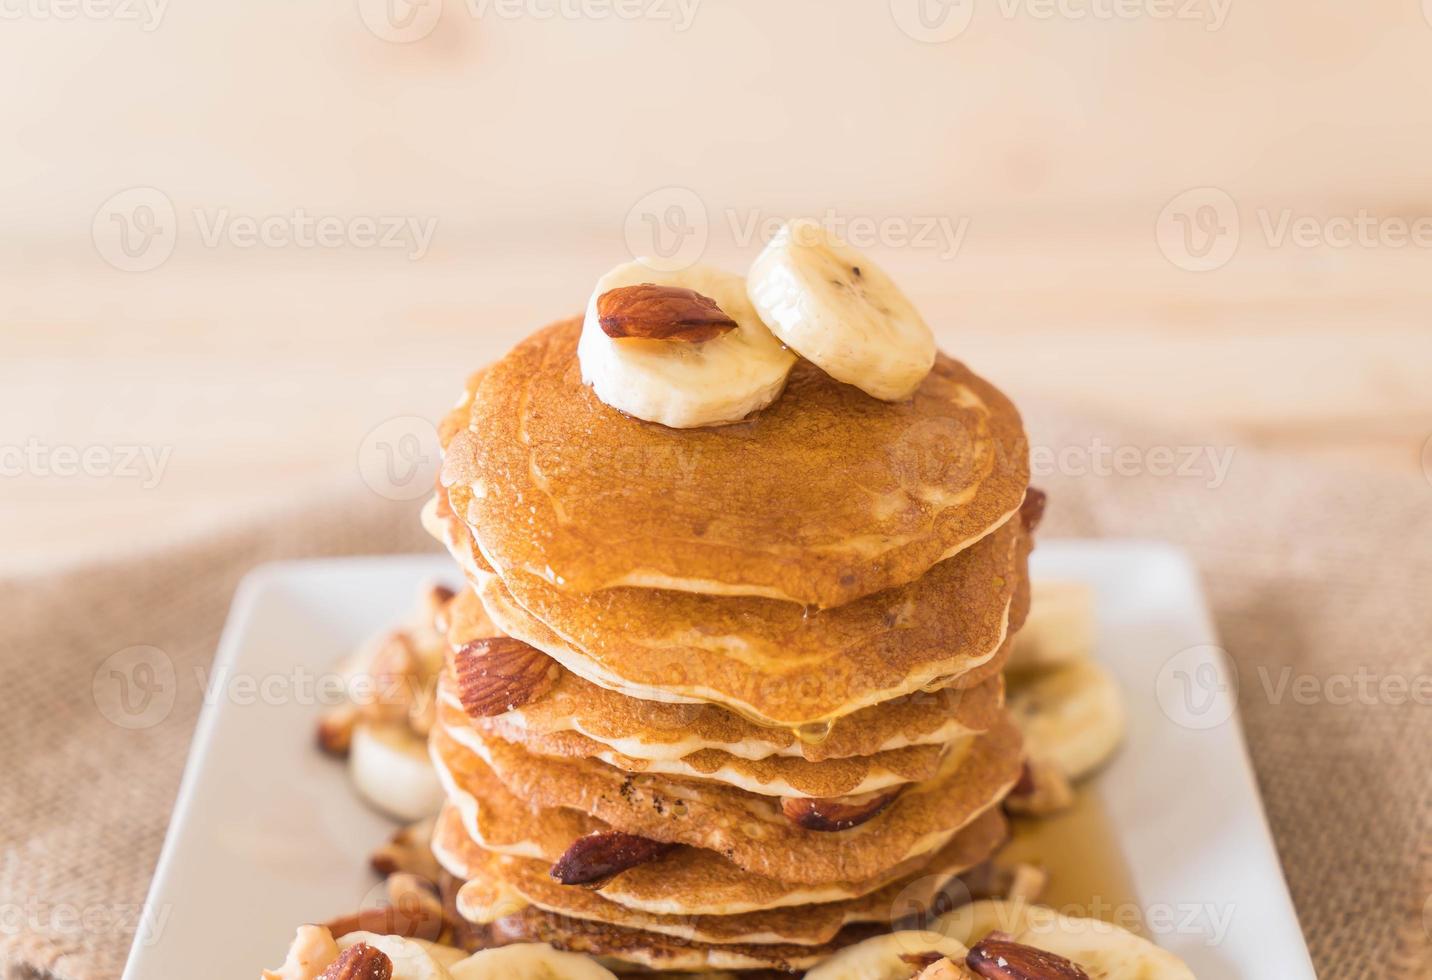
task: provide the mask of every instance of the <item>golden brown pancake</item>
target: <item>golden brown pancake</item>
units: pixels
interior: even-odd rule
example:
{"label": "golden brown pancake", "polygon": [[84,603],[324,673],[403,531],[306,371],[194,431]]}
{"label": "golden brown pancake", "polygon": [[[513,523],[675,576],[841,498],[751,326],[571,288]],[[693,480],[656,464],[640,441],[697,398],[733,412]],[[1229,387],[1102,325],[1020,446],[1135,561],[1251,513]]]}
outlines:
{"label": "golden brown pancake", "polygon": [[[809,883],[872,878],[909,857],[941,847],[955,832],[1002,799],[1021,773],[1021,743],[1017,730],[1005,719],[989,732],[973,739],[966,752],[950,752],[935,778],[907,786],[883,811],[860,825],[840,832],[815,832],[795,825],[784,816],[779,802],[715,783],[624,772],[594,760],[535,756],[504,740],[466,733],[465,741],[480,748],[479,754],[453,739],[448,723],[466,724],[440,705],[438,727],[443,729],[442,758],[454,770],[473,767],[461,757],[478,754],[513,795],[536,808],[565,808],[588,813],[617,830],[657,840],[716,850],[747,871],[784,881]],[[460,774],[453,773],[458,789],[467,788]],[[495,850],[481,836],[477,842]]]}
{"label": "golden brown pancake", "polygon": [[[991,678],[969,689],[951,687],[928,692],[922,691],[859,710],[824,726],[800,731],[759,725],[717,705],[641,700],[602,688],[562,668],[554,685],[535,700],[491,719],[474,719],[474,723],[514,741],[517,729],[540,736],[573,731],[633,759],[676,760],[709,748],[750,760],[779,756],[818,761],[867,755],[912,745],[942,745],[962,735],[986,731],[1001,714],[1004,688],[998,673],[998,655]],[[462,591],[447,608],[449,644],[456,649],[473,640],[500,634],[471,590]]]}
{"label": "golden brown pancake", "polygon": [[531,908],[496,921],[488,930],[498,943],[545,942],[561,949],[597,957],[609,967],[621,970],[623,964],[633,964],[650,969],[689,972],[716,970],[805,970],[817,964],[843,947],[889,930],[888,924],[857,924],[844,928],[832,942],[815,947],[786,944],[704,944],[663,935],[577,919]]}
{"label": "golden brown pancake", "polygon": [[[656,861],[626,871],[597,890],[603,898],[628,908],[660,915],[731,915],[767,909],[842,901],[866,895],[898,879],[918,873],[930,860],[944,860],[928,853],[916,855],[868,879],[811,883],[787,882],[745,871],[713,850],[681,846]],[[613,829],[590,815],[563,808],[533,808],[513,795],[476,755],[460,751],[437,730],[433,737],[435,761],[449,795],[449,809],[458,815],[470,844],[493,853],[537,859],[550,866],[580,837]],[[458,877],[469,877],[461,861],[438,847],[438,858]],[[958,838],[999,810],[991,808],[961,831],[944,848],[956,847]]]}
{"label": "golden brown pancake", "polygon": [[1019,582],[1025,577],[1023,536],[1018,521],[1006,523],[982,541],[938,565],[916,582],[836,608],[810,612],[786,602],[751,597],[707,596],[665,590],[620,588],[577,597],[519,572],[504,577],[482,572],[475,585],[492,621],[504,632],[539,648],[576,673],[601,686],[649,700],[691,699],[721,704],[762,724],[792,727],[823,722],[965,673],[991,659],[1006,639],[1010,608]]}
{"label": "golden brown pancake", "polygon": [[439,819],[434,845],[448,871],[469,882],[467,906],[471,909],[514,911],[523,903],[577,918],[709,943],[789,943],[808,945],[828,943],[844,926],[855,922],[890,921],[915,909],[926,909],[953,878],[987,859],[1006,837],[1006,823],[998,810],[990,810],[959,833],[923,867],[863,896],[839,901],[735,914],[654,914],[622,906],[585,887],[561,884],[550,875],[551,864],[538,860],[507,857],[486,851],[469,840],[457,811],[448,808]]}
{"label": "golden brown pancake", "polygon": [[679,431],[630,418],[602,403],[582,381],[575,348],[581,321],[573,317],[527,337],[482,376],[471,401],[468,426],[449,443],[443,476],[455,512],[474,528],[484,552],[502,576],[523,571],[571,593],[628,585],[712,594],[765,596],[825,609],[910,582],[984,537],[1018,511],[1028,482],[1028,447],[1018,412],[1000,392],[943,354],[911,399],[891,404],[833,380],[808,362],[796,364],[783,397],[745,423]]}

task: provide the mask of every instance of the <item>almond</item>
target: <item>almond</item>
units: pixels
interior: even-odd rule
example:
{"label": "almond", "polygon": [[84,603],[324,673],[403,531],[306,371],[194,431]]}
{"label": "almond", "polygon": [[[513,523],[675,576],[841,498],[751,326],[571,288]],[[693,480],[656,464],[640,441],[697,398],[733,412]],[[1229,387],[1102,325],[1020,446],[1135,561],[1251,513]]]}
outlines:
{"label": "almond", "polygon": [[676,845],[625,833],[612,831],[590,834],[577,839],[552,866],[550,876],[565,885],[585,885],[596,888],[608,882],[618,874],[661,857],[673,849]]}
{"label": "almond", "polygon": [[388,842],[370,855],[370,866],[379,874],[385,876],[401,873],[416,874],[428,880],[436,880],[439,875],[439,866],[431,850],[431,842],[435,825],[435,818],[429,818],[399,829]]}
{"label": "almond", "polygon": [[393,965],[388,956],[374,947],[360,942],[348,948],[319,976],[317,980],[391,980],[393,973]]}
{"label": "almond", "polygon": [[345,704],[324,713],[318,724],[316,734],[317,745],[326,753],[336,757],[346,757],[350,749],[354,727],[359,715],[359,709],[351,704]]}
{"label": "almond", "polygon": [[1075,802],[1074,791],[1067,777],[1056,765],[1031,758],[1026,763],[1020,778],[1004,801],[1004,807],[1008,813],[1041,817],[1067,810]]}
{"label": "almond", "polygon": [[830,799],[782,797],[782,810],[787,819],[804,829],[822,832],[832,832],[846,830],[868,821],[879,813],[894,800],[901,790],[897,789],[880,791],[854,796]]}
{"label": "almond", "polygon": [[942,957],[925,967],[914,980],[973,980],[976,975],[972,973],[962,964],[957,964],[946,957]]}
{"label": "almond", "polygon": [[712,339],[738,326],[736,321],[723,312],[714,300],[689,288],[646,284],[615,288],[601,294],[597,300],[597,311],[601,329],[608,337],[682,341],[696,343]]}
{"label": "almond", "polygon": [[990,980],[1090,980],[1089,975],[1070,960],[1040,949],[1001,938],[994,938],[993,934],[971,947],[965,962],[975,974]]}
{"label": "almond", "polygon": [[554,661],[537,649],[519,640],[508,637],[494,637],[475,640],[465,644],[455,652],[454,663],[458,695],[465,710],[471,717],[487,717],[510,711],[537,698],[555,682],[558,672]]}

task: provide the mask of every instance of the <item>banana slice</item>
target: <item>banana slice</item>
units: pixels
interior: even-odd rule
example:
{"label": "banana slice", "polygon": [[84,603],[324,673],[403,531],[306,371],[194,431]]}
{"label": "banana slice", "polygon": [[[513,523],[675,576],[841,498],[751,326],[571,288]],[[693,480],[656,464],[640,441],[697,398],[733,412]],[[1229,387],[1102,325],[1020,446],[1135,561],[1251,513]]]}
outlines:
{"label": "banana slice", "polygon": [[1025,740],[1026,751],[1033,763],[1051,765],[1072,781],[1089,774],[1110,757],[1123,738],[1126,728],[1126,714],[1120,689],[1111,676],[1094,661],[1086,660],[1073,663],[1013,687],[1008,697],[1008,707]]}
{"label": "banana slice", "polygon": [[349,755],[349,774],[356,788],[367,801],[390,816],[411,823],[436,814],[443,803],[443,792],[428,755],[425,742],[414,735],[405,723],[390,724],[360,724],[355,728]]}
{"label": "banana slice", "polygon": [[940,932],[900,931],[877,936],[846,947],[805,974],[805,980],[907,980],[920,969],[908,957],[917,957],[925,953],[939,953],[963,964],[968,951],[962,943]]}
{"label": "banana slice", "polygon": [[391,980],[455,980],[447,965],[459,962],[465,955],[462,951],[415,939],[359,931],[344,935],[336,941],[341,951],[359,942],[372,946],[387,956],[392,963]]}
{"label": "banana slice", "polygon": [[800,218],[784,225],[755,260],[747,276],[747,292],[758,314],[782,342],[840,381],[856,386],[876,398],[893,401],[909,397],[933,367],[936,351],[933,334],[914,306],[883,271],[814,221]]}
{"label": "banana slice", "polygon": [[934,926],[944,935],[971,946],[995,930],[1008,933],[1014,942],[1044,950],[1066,958],[1083,968],[1093,980],[1194,980],[1194,974],[1179,958],[1131,932],[1101,920],[1063,916],[1047,907],[1007,901],[987,900],[960,907],[940,918]]}
{"label": "banana slice", "polygon": [[1033,583],[1030,611],[1024,625],[1015,635],[1006,670],[1009,674],[1037,673],[1090,657],[1093,645],[1093,598],[1091,589],[1082,582],[1037,580]]}
{"label": "banana slice", "polygon": [[516,944],[482,951],[452,965],[448,972],[454,980],[616,980],[615,975],[585,956],[556,950],[548,944]]}
{"label": "banana slice", "polygon": [[[675,271],[658,271],[636,261],[616,267],[598,281],[587,308],[577,350],[584,382],[591,385],[602,402],[635,417],[675,428],[690,428],[736,422],[772,403],[781,393],[796,359],[770,332],[750,304],[742,277],[699,264]],[[699,342],[607,336],[600,323],[597,299],[613,289],[643,284],[688,288],[710,299],[737,324],[736,328]]]}

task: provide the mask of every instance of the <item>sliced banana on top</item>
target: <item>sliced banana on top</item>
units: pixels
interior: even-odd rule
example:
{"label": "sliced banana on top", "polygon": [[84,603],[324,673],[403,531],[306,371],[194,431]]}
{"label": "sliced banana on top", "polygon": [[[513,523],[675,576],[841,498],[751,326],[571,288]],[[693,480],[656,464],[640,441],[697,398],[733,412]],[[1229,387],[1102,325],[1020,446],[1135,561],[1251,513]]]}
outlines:
{"label": "sliced banana on top", "polygon": [[1126,714],[1121,691],[1111,675],[1094,661],[1084,660],[1075,662],[1011,687],[1007,707],[1025,739],[1026,751],[1033,762],[1052,765],[1071,781],[1089,774],[1111,756],[1122,740],[1126,727]]}
{"label": "sliced banana on top", "polygon": [[798,219],[784,224],[756,259],[747,276],[747,292],[758,314],[780,340],[838,380],[858,387],[876,398],[894,401],[910,396],[932,368],[937,350],[932,332],[913,305],[884,272],[813,219]]}
{"label": "sliced banana on top", "polygon": [[962,943],[943,934],[920,931],[898,931],[873,937],[844,948],[806,973],[805,980],[906,980],[919,971],[918,958],[927,953],[937,953],[963,964],[968,951]]}
{"label": "sliced banana on top", "polygon": [[1047,907],[999,900],[984,900],[960,907],[942,917],[935,925],[938,932],[972,947],[994,930],[1007,933],[1014,942],[1056,954],[1078,965],[1094,980],[1195,980],[1192,971],[1177,957],[1147,940],[1117,926],[1100,920],[1064,916]]}
{"label": "sliced banana on top", "polygon": [[532,943],[512,945],[481,951],[448,967],[452,980],[616,980],[615,975],[591,959],[581,955],[560,951],[547,944]]}
{"label": "sliced banana on top", "polygon": [[[616,267],[599,280],[588,304],[577,350],[583,379],[604,403],[632,416],[678,429],[733,423],[770,404],[780,395],[796,359],[769,331],[748,300],[743,278],[700,264],[673,271],[659,271],[637,261]],[[599,302],[606,293],[645,284],[690,290],[712,301],[736,325],[700,340],[652,339],[640,335],[612,336],[603,328]]]}

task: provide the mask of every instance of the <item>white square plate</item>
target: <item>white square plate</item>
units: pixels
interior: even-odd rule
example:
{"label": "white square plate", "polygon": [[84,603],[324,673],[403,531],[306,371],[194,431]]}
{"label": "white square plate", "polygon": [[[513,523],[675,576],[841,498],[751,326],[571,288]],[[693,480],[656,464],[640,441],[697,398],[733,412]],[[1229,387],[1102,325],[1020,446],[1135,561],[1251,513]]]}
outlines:
{"label": "white square plate", "polygon": [[[349,788],[344,769],[312,748],[320,698],[317,679],[367,636],[407,619],[421,582],[458,580],[449,560],[428,556],[290,562],[264,566],[250,574],[239,589],[220,645],[204,709],[148,901],[148,921],[163,925],[136,938],[125,980],[164,980],[193,975],[202,963],[207,980],[247,980],[279,962],[296,925],[353,911],[376,890],[366,857],[391,831],[393,824],[366,808]],[[1093,786],[1119,842],[1156,941],[1185,959],[1200,978],[1315,979],[1270,836],[1234,710],[1229,679],[1194,572],[1181,553],[1156,543],[1042,542],[1033,559],[1034,576],[1085,581],[1097,594],[1097,658],[1113,671],[1125,691],[1130,713],[1127,743]]]}

